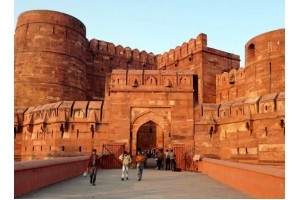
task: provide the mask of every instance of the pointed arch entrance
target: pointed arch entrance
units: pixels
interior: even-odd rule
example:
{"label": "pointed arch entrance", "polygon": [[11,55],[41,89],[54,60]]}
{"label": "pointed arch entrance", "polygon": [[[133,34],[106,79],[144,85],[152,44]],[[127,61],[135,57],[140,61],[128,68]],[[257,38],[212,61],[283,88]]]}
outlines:
{"label": "pointed arch entrance", "polygon": [[147,150],[154,147],[159,146],[163,146],[158,144],[162,142],[156,139],[159,138],[160,138],[161,128],[155,123],[151,121],[149,121],[141,126],[138,131],[137,134],[137,150],[140,149],[145,150],[145,149]]}
{"label": "pointed arch entrance", "polygon": [[[155,138],[155,145],[156,144],[158,148],[164,148],[170,144],[170,140],[168,140],[168,136],[170,132],[170,123],[168,119],[167,118],[154,113],[152,111],[148,111],[148,112],[143,113],[132,120],[131,133],[132,133],[131,144],[131,152],[134,156],[136,154],[138,146],[138,142],[139,142],[143,144],[143,139],[138,138],[138,135],[142,137],[142,136],[148,134],[142,131],[148,128],[149,129],[145,132],[150,132],[150,128],[152,128],[152,133],[153,134],[149,134],[150,137]],[[148,142],[145,138],[144,142]],[[148,141],[149,143],[153,143],[150,141]],[[155,133],[153,133],[154,129]]]}

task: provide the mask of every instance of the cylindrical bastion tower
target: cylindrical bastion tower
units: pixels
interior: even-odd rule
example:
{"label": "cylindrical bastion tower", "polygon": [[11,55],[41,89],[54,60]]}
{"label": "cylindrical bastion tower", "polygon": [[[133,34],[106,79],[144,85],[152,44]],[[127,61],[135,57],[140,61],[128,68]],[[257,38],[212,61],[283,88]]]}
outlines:
{"label": "cylindrical bastion tower", "polygon": [[18,18],[15,34],[15,59],[14,78],[15,108],[26,107],[45,104],[63,100],[86,100],[86,50],[87,46],[86,31],[85,25],[79,20],[69,15],[59,12],[44,10],[33,10],[21,14]]}
{"label": "cylindrical bastion tower", "polygon": [[245,48],[246,59],[245,60],[245,97],[251,97],[274,93],[277,93],[285,91],[285,29],[280,29],[278,30],[272,31],[261,34],[253,38],[246,43]]}

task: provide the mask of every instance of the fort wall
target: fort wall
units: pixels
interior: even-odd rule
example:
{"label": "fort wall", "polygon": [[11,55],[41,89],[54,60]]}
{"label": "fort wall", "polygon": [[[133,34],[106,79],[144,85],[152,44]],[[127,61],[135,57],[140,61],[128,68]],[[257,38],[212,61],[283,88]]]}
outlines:
{"label": "fort wall", "polygon": [[105,100],[105,102],[109,108],[109,118],[104,118],[104,120],[108,120],[111,136],[115,140],[122,138],[127,145],[131,143],[131,151],[135,153],[137,139],[140,127],[144,124],[150,121],[154,122],[160,128],[156,128],[157,147],[161,148],[175,144],[185,142],[192,143],[193,137],[193,81],[191,71],[155,70],[113,70],[111,77],[109,93]]}
{"label": "fort wall", "polygon": [[[277,166],[283,166],[285,162],[285,118],[284,111],[285,93],[275,93],[254,98],[250,98],[219,104],[200,104],[194,109],[190,103],[192,98],[192,92],[186,88],[186,95],[182,95],[183,88],[178,87],[168,91],[167,96],[165,91],[149,89],[147,93],[121,81],[120,75],[123,70],[113,71],[110,94],[106,102],[110,108],[105,112],[111,113],[109,118],[103,115],[103,101],[65,101],[33,107],[15,113],[15,120],[20,117],[24,121],[15,121],[15,126],[17,131],[15,142],[22,138],[20,146],[23,160],[37,159],[66,156],[85,155],[89,153],[92,147],[101,151],[103,144],[112,143],[123,143],[128,151],[132,148],[130,142],[137,142],[130,137],[135,138],[140,127],[149,120],[154,122],[161,130],[156,133],[158,147],[173,146],[179,144],[190,144],[194,141],[197,154],[209,154],[219,156],[221,159],[247,163]],[[134,76],[142,74],[137,71]],[[146,85],[140,85],[137,87],[146,87]],[[121,84],[116,83],[117,78]],[[130,134],[132,127],[132,136]]]}
{"label": "fort wall", "polygon": [[207,48],[207,50],[203,52],[202,59],[203,57],[202,66],[202,74],[200,77],[198,73],[198,77],[201,81],[202,78],[201,90],[203,91],[203,103],[215,103],[216,101],[216,84],[215,80],[216,74],[220,74],[225,71],[226,72],[230,71],[232,69],[238,69],[240,66],[240,59],[237,55],[210,48]]}
{"label": "fort wall", "polygon": [[195,145],[199,154],[212,154],[220,156],[221,159],[247,163],[280,166],[284,165],[285,161],[285,120],[284,109],[281,105],[285,104],[284,92],[279,93],[275,93],[262,96],[245,98],[220,104],[200,104],[195,109]]}
{"label": "fort wall", "polygon": [[237,69],[233,69],[228,72],[225,72],[221,74],[216,74],[216,102],[219,103],[232,101],[244,98],[245,96],[245,68],[241,68]]}
{"label": "fort wall", "polygon": [[248,41],[245,46],[245,53],[246,57],[245,61],[246,65],[245,72],[246,77],[245,82],[245,95],[248,97],[252,97],[276,92],[285,91],[285,30],[280,28],[279,30],[271,31],[257,36]]}
{"label": "fort wall", "polygon": [[172,49],[168,52],[166,52],[162,55],[157,55],[157,63],[158,69],[177,70],[190,70],[194,72],[195,76],[195,83],[198,87],[196,101],[200,103],[214,103],[216,100],[216,90],[215,75],[233,69],[238,69],[240,65],[240,59],[238,55],[233,54],[226,52],[207,47],[207,35],[202,33],[197,36],[196,39],[190,39],[188,43],[184,43],[180,46],[178,46],[174,49]]}
{"label": "fort wall", "polygon": [[285,34],[285,29],[280,29],[278,30],[269,32],[259,35],[248,41],[245,46],[246,60],[246,67],[216,75],[216,102],[225,102],[240,99],[244,97],[252,97],[285,91],[285,40],[284,42]]}
{"label": "fort wall", "polygon": [[[86,155],[86,153],[90,153],[92,147],[98,148],[99,152],[102,148],[102,145],[105,140],[106,125],[102,123],[102,111],[103,101],[61,101],[59,102],[30,107],[22,111],[15,112],[15,119],[20,118],[25,119],[22,121],[15,121],[16,133],[16,137],[23,139],[20,145],[22,160],[26,160],[46,158],[80,155]],[[16,138],[16,142],[20,142]]]}
{"label": "fort wall", "polygon": [[85,36],[86,31],[84,24],[77,19],[66,14],[62,13],[44,10],[38,11],[30,11],[22,13],[18,19],[15,35],[15,82],[14,86],[15,96],[15,106],[21,108],[64,100],[86,100],[86,67],[85,58],[87,43]]}
{"label": "fort wall", "polygon": [[88,99],[95,100],[104,99],[105,81],[105,77],[106,73],[111,73],[113,69],[123,69],[127,70],[130,69],[134,69],[147,70],[156,69],[156,59],[154,53],[148,53],[144,50],[140,52],[137,48],[132,50],[130,47],[124,47],[120,45],[116,45],[112,43],[99,40],[95,39],[89,40],[89,47],[87,53],[87,89]]}
{"label": "fort wall", "polygon": [[[23,12],[19,17],[15,34],[15,96],[20,97],[15,100],[15,106],[22,108],[35,105],[65,100],[104,100],[105,73],[110,73],[113,69],[156,69],[156,58],[154,54],[127,47],[95,39],[88,41],[86,38],[86,30],[84,24],[77,19],[69,15],[59,12],[44,10]],[[24,87],[28,88],[25,93]],[[46,89],[52,87],[51,91]]]}

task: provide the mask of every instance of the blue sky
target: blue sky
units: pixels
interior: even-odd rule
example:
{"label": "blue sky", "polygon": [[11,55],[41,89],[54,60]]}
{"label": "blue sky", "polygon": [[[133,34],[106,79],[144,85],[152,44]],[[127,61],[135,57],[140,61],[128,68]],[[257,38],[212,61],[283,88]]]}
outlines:
{"label": "blue sky", "polygon": [[85,24],[87,31],[87,37],[89,40],[93,38],[110,42],[112,42],[116,45],[128,46],[133,49],[135,48],[156,54],[162,54],[167,51],[178,46],[192,38],[196,38],[198,34],[203,33],[207,34],[208,42],[209,47],[240,55],[241,59],[241,66],[244,66],[244,46],[248,40],[262,33],[282,28],[285,28],[285,0],[167,0],[128,0],[124,1],[118,0],[42,0],[14,0],[14,22],[16,23],[18,15],[25,11],[39,9],[53,10],[66,13],[77,18]]}

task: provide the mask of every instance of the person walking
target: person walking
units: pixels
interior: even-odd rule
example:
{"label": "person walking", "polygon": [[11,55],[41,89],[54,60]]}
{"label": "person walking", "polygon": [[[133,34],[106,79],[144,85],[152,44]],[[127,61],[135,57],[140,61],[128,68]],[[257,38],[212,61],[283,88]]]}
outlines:
{"label": "person walking", "polygon": [[169,170],[170,170],[170,156],[168,150],[168,148],[165,153],[165,158],[166,168],[164,169]]}
{"label": "person walking", "polygon": [[137,165],[138,177],[137,181],[140,181],[142,179],[142,175],[144,167],[145,158],[140,151],[137,152],[136,161]]}
{"label": "person walking", "polygon": [[175,153],[174,155],[172,148],[169,154],[170,158],[170,167],[172,171],[174,171],[176,167],[176,163],[175,160],[176,158]]}
{"label": "person walking", "polygon": [[90,183],[94,186],[95,186],[97,171],[99,167],[100,169],[100,157],[101,156],[97,155],[97,151],[98,150],[94,149],[93,148],[91,156],[89,157],[88,164],[88,169],[90,172]]}
{"label": "person walking", "polygon": [[128,151],[124,151],[123,154],[120,155],[119,158],[121,160],[122,164],[122,175],[121,179],[123,182],[126,175],[126,180],[128,180],[129,176],[129,165],[132,161],[131,156],[126,152]]}
{"label": "person walking", "polygon": [[162,168],[163,160],[163,151],[161,148],[157,153],[157,158],[156,156],[157,160],[157,168],[156,169],[160,170],[161,166]]}
{"label": "person walking", "polygon": [[142,150],[142,155],[143,155],[145,159],[144,162],[144,168],[148,167],[147,166],[147,162],[148,158],[147,152],[145,149],[143,152]]}

